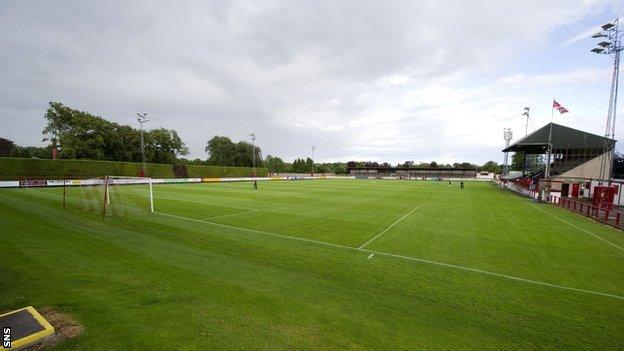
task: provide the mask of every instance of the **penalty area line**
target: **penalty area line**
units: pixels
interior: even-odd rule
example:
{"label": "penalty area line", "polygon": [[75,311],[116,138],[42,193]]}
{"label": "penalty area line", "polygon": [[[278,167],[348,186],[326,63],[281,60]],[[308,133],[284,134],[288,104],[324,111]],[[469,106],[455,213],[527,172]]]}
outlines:
{"label": "penalty area line", "polygon": [[[219,227],[241,231],[261,234],[269,236],[304,242],[312,243],[320,245],[368,253],[393,258],[395,258],[453,269],[512,280],[529,284],[594,295],[619,299],[624,301],[624,296],[597,291],[576,288],[529,279],[469,267],[407,256],[360,248],[327,242],[304,238],[268,232],[260,230],[231,226],[214,222],[205,221],[156,211],[154,213],[166,216],[199,223],[208,224]],[[373,256],[369,255],[369,258]]]}
{"label": "penalty area line", "polygon": [[394,222],[382,231],[366,242],[359,247],[358,248],[358,249],[362,249],[369,244],[378,238],[397,224],[405,218],[411,214],[419,208],[419,206],[417,206]]}

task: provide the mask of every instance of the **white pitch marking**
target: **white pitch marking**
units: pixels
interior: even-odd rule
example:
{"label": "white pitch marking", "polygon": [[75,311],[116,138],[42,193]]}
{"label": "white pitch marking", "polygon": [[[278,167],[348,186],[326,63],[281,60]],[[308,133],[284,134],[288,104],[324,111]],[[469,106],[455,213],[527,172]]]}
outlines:
{"label": "white pitch marking", "polygon": [[[591,236],[604,242],[624,252],[624,248],[605,239],[585,229],[584,229],[557,216],[548,212],[541,208],[522,199],[518,197],[518,200],[530,206],[535,208],[544,213],[565,223],[587,234],[591,235]],[[499,190],[505,191],[503,188]]]}
{"label": "white pitch marking", "polygon": [[419,206],[418,206],[413,209],[401,217],[381,232],[360,246],[358,249],[362,249],[370,243],[375,240],[393,227],[401,221],[419,208]]}
{"label": "white pitch marking", "polygon": [[222,215],[215,216],[209,217],[200,220],[205,221],[211,219],[221,218],[226,217],[245,214],[256,212],[258,211],[256,208],[255,210],[251,210],[243,212],[240,212]]}
{"label": "white pitch marking", "polygon": [[374,255],[372,252],[367,258],[369,259],[373,257]]}
{"label": "white pitch marking", "polygon": [[605,239],[591,232],[561,218],[555,215],[550,213],[539,207],[530,203],[523,201],[524,202],[528,205],[533,207],[544,213],[561,221],[581,231],[594,237],[595,238],[600,240],[624,252],[624,248]]}
{"label": "white pitch marking", "polygon": [[321,245],[376,254],[396,258],[439,266],[497,277],[537,285],[589,294],[614,298],[624,300],[624,296],[590,290],[581,289],[555,284],[508,275],[484,270],[457,265],[423,259],[383,252],[364,249],[343,245],[320,241],[304,238],[285,235],[257,230],[231,226],[218,223],[199,220],[171,214],[159,212],[153,212],[158,214],[195,222],[214,225],[220,227],[255,233],[292,240],[313,243]]}
{"label": "white pitch marking", "polygon": [[277,237],[295,240],[313,243],[329,246],[340,248],[351,249],[356,249],[355,247],[314,240],[315,239],[310,239],[279,234],[258,230],[232,226],[219,223],[190,218],[166,213],[154,211],[158,214],[172,217],[206,224],[210,224],[215,226],[249,232],[267,235]]}
{"label": "white pitch marking", "polygon": [[418,262],[425,263],[472,272],[509,279],[532,284],[573,291],[614,298],[624,300],[624,296],[590,290],[576,288],[529,279],[503,274],[479,269],[429,260],[394,254],[369,250],[365,249],[361,249],[361,251],[376,253],[381,255],[409,260]]}

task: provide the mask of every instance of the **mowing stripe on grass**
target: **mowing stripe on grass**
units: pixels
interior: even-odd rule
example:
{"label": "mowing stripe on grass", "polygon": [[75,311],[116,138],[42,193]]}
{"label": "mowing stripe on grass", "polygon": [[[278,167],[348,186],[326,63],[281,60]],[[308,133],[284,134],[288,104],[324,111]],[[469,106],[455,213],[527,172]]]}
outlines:
{"label": "mowing stripe on grass", "polygon": [[257,210],[252,210],[241,212],[228,214],[215,216],[209,217],[200,220],[205,221],[211,219],[221,218],[226,217],[239,215],[251,213],[259,211],[256,209]]}
{"label": "mowing stripe on grass", "polygon": [[401,217],[381,232],[360,246],[358,249],[362,249],[370,243],[375,240],[393,227],[401,221],[419,208],[419,206],[418,206],[413,209]]}
{"label": "mowing stripe on grass", "polygon": [[235,230],[244,231],[266,235],[288,239],[302,241],[334,247],[350,249],[357,249],[357,248],[349,246],[314,240],[315,239],[310,239],[279,234],[265,231],[232,226],[224,224],[202,220],[185,217],[167,213],[155,211],[155,213],[180,219],[202,223],[221,227]]}
{"label": "mowing stripe on grass", "polygon": [[339,248],[396,258],[444,267],[507,279],[530,284],[571,291],[624,300],[624,296],[617,295],[598,291],[575,288],[562,285],[555,284],[519,277],[499,273],[458,265],[406,256],[384,252],[365,249],[304,238],[274,233],[258,230],[232,226],[175,215],[161,212],[153,212],[158,214],[175,218],[231,229],[266,235],[270,236],[322,245]]}
{"label": "mowing stripe on grass", "polygon": [[[535,208],[540,211],[569,225],[576,229],[604,242],[619,250],[624,251],[624,247],[622,247],[595,234],[568,221],[549,212],[531,203],[520,197],[518,197],[522,195],[515,193],[509,195],[515,195],[514,197],[520,201],[530,206]],[[507,193],[510,192],[500,188],[499,189]]]}
{"label": "mowing stripe on grass", "polygon": [[594,237],[595,238],[600,240],[624,252],[624,248],[593,233],[561,218],[555,215],[550,213],[539,207],[535,205],[522,200],[522,201],[528,205],[533,207],[544,213],[565,223],[581,231]]}
{"label": "mowing stripe on grass", "polygon": [[435,261],[388,253],[365,249],[359,249],[359,250],[376,254],[408,260],[436,265],[451,268],[487,275],[494,276],[517,281],[538,285],[555,288],[578,292],[602,296],[624,300],[624,296],[617,295],[598,291],[575,288],[562,285],[555,284],[519,277],[494,272],[468,267]]}

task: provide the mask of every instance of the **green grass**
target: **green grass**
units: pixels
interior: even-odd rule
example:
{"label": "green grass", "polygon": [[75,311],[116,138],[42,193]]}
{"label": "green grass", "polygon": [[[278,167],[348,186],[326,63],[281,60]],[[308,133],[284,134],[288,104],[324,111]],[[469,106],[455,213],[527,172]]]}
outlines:
{"label": "green grass", "polygon": [[[61,210],[61,189],[0,189],[0,311],[29,305],[54,307],[75,317],[86,329],[82,336],[59,345],[56,349],[109,350],[160,349],[206,350],[223,349],[317,350],[356,349],[413,350],[515,350],[538,349],[565,350],[622,350],[624,335],[624,234],[554,206],[534,203],[486,183],[468,182],[466,191],[435,182],[408,181],[326,180],[260,183],[256,192],[249,183],[158,185],[154,188],[156,213],[150,214],[132,208],[147,208],[145,186],[127,186],[113,190],[111,215],[104,222],[95,203],[101,196],[96,188],[69,188],[67,210]],[[360,246],[386,230],[361,250]]]}

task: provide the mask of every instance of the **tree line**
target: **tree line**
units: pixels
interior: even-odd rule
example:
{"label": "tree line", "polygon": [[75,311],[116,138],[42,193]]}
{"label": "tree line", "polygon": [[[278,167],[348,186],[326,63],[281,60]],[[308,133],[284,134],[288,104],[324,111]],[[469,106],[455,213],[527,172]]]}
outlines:
{"label": "tree line", "polygon": [[[141,134],[140,130],[127,125],[121,125],[83,111],[72,109],[57,102],[50,102],[45,117],[47,123],[43,131],[43,140],[48,142],[48,147],[24,147],[15,145],[13,141],[0,137],[0,156],[19,157],[53,158],[55,152],[58,159],[80,159],[137,162],[142,162],[141,147]],[[144,139],[146,159],[154,163],[175,163],[178,156],[188,154],[188,150],[176,131],[163,128],[144,131]]]}
{"label": "tree line", "polygon": [[[58,159],[83,159],[131,162],[141,162],[140,129],[109,121],[99,116],[65,106],[59,102],[51,102],[44,116],[47,122],[43,132],[43,140],[49,143],[48,147],[22,146],[15,145],[10,139],[0,138],[0,156],[34,158],[52,158],[52,150],[56,148]],[[345,174],[348,168],[388,168],[393,167],[389,162],[359,161],[316,163],[309,157],[300,157],[288,163],[278,156],[268,155],[263,159],[261,148],[246,141],[235,142],[225,136],[214,135],[207,143],[205,149],[208,156],[205,160],[198,159],[190,160],[180,157],[188,154],[188,149],[175,130],[162,128],[144,130],[145,155],[148,162],[173,164],[180,163],[224,166],[255,167],[266,167],[272,173],[330,173]],[[500,165],[492,160],[480,166],[469,163],[438,164],[437,162],[419,163],[412,161],[406,161],[395,166],[401,168],[473,168],[481,171],[500,172]],[[515,155],[513,160],[517,163]]]}
{"label": "tree line", "polygon": [[[404,163],[400,163],[395,166],[398,168],[406,169],[413,168],[429,168],[452,169],[475,169],[479,171],[485,171],[489,172],[500,173],[501,167],[496,161],[489,161],[480,166],[478,165],[466,162],[462,163],[444,164],[440,163],[440,164],[435,161],[429,162],[423,162],[417,163],[413,161],[405,161]],[[370,161],[351,161],[347,162],[347,168],[389,168],[393,167],[390,163],[386,162],[381,163]]]}

